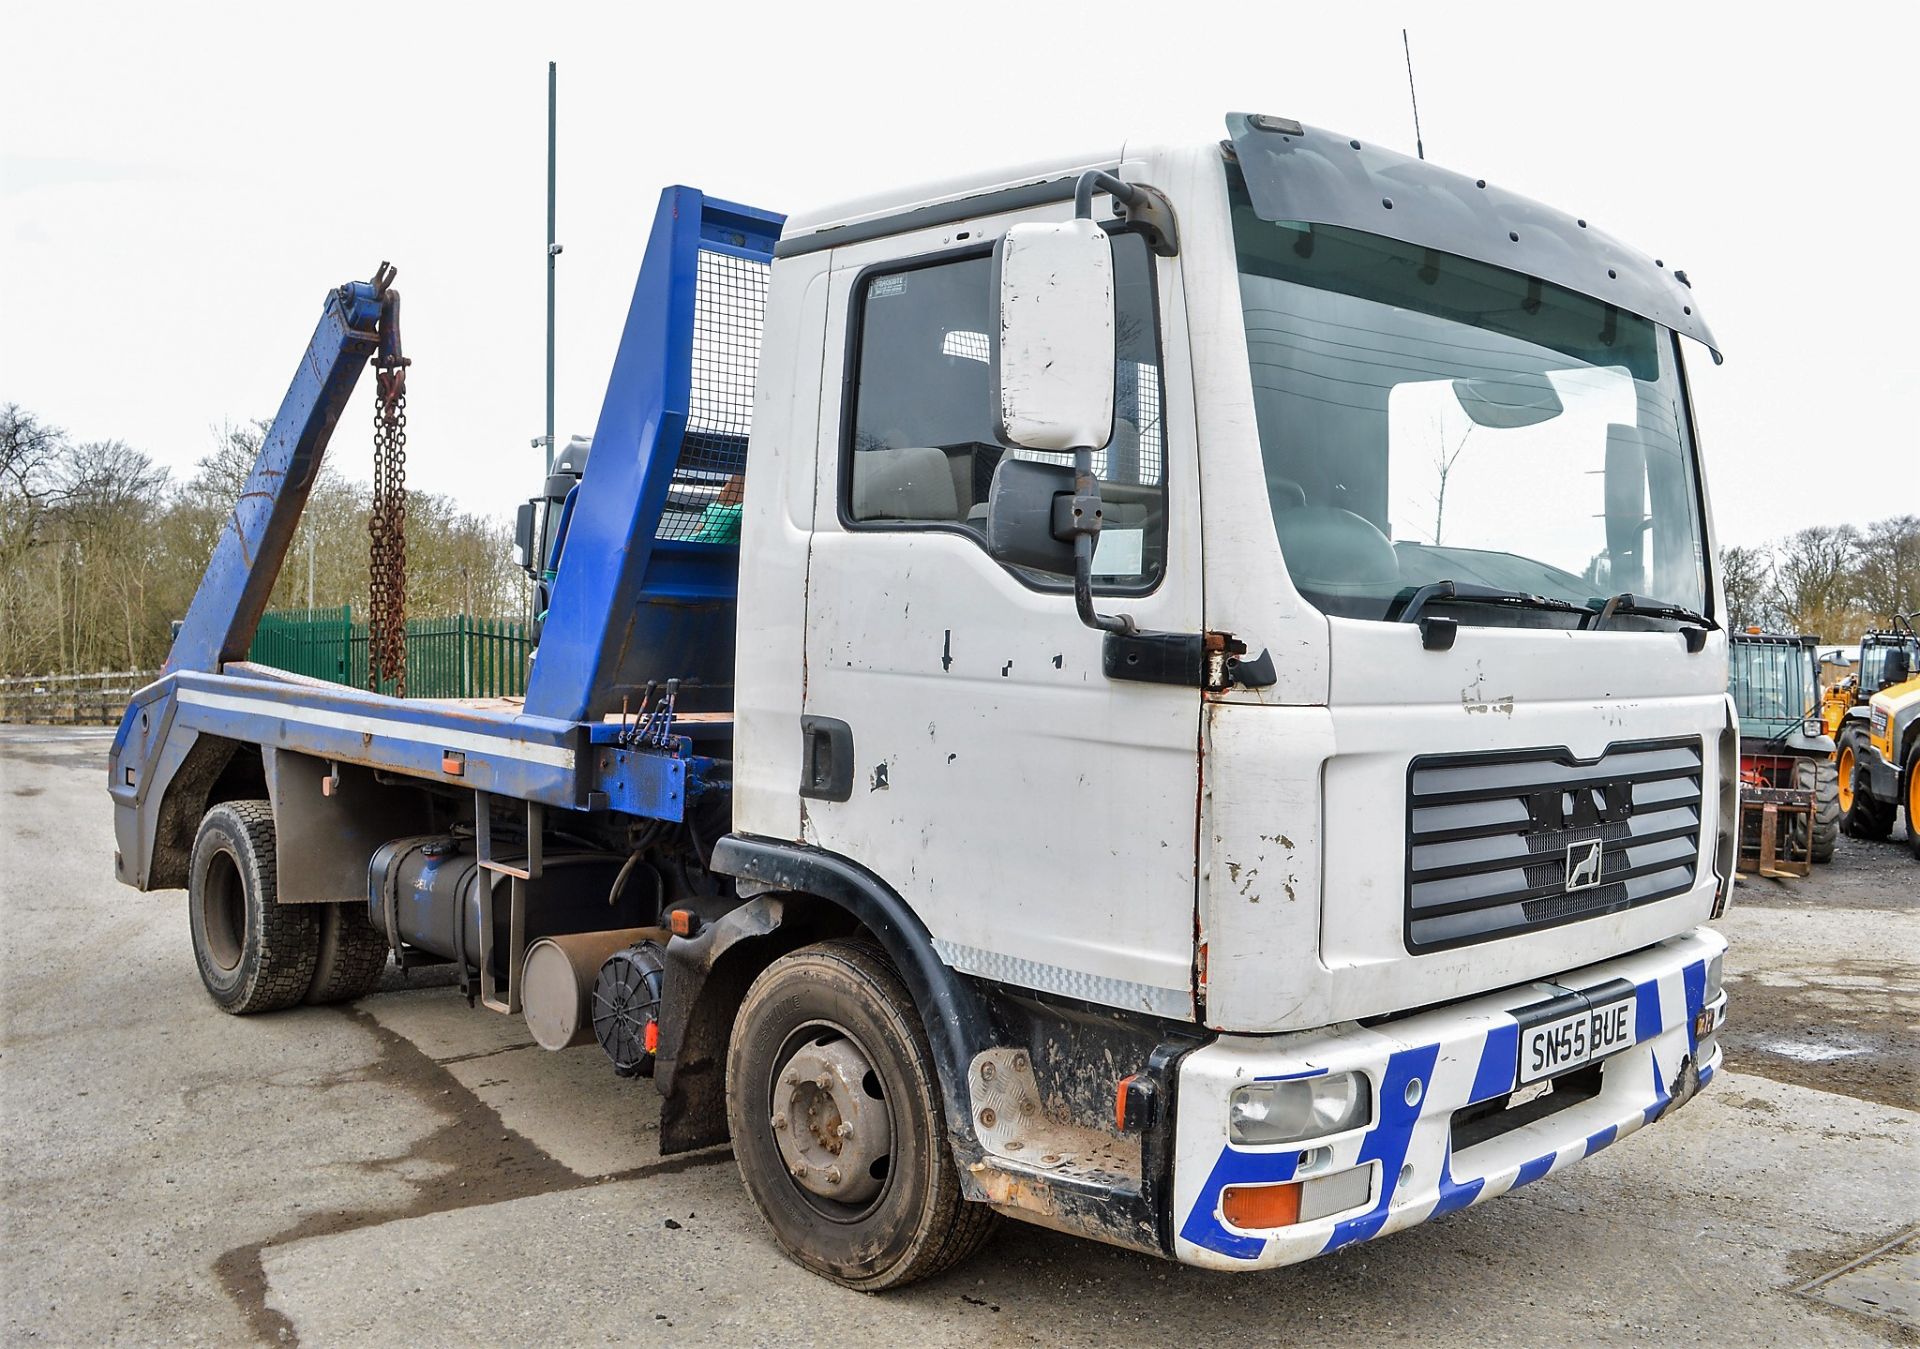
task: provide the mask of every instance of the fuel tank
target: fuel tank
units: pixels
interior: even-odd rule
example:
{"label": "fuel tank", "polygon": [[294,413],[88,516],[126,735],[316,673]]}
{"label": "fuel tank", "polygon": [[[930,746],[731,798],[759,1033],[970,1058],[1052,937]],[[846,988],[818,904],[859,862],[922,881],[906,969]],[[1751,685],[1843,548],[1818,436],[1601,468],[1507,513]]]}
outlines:
{"label": "fuel tank", "polygon": [[[480,961],[482,897],[488,884],[492,885],[493,959],[495,977],[505,978],[509,938],[511,878],[480,869],[471,839],[443,834],[395,839],[377,849],[369,865],[369,917],[378,932],[397,932],[401,942],[476,970]],[[657,919],[657,896],[644,867],[616,894],[612,892],[626,858],[614,853],[546,850],[541,876],[526,883],[525,942],[529,945],[543,937],[651,925]],[[501,852],[496,859],[510,865],[523,865],[525,853]]]}

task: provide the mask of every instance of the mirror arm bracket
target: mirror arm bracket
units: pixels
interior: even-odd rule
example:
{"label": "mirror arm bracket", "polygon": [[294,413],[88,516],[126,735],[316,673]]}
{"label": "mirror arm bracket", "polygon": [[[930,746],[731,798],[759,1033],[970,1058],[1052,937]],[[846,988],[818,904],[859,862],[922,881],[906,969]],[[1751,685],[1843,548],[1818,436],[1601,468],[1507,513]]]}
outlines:
{"label": "mirror arm bracket", "polygon": [[1110,633],[1131,634],[1138,628],[1128,615],[1101,615],[1094,610],[1092,587],[1092,562],[1103,516],[1098,480],[1092,471],[1092,448],[1083,447],[1074,449],[1074,492],[1056,497],[1054,505],[1054,531],[1056,539],[1071,539],[1074,550],[1074,593],[1078,616],[1087,627]]}
{"label": "mirror arm bracket", "polygon": [[1156,256],[1175,257],[1179,250],[1178,229],[1171,204],[1164,194],[1143,184],[1127,182],[1102,170],[1089,170],[1077,180],[1075,190],[1075,212],[1078,219],[1093,219],[1092,198],[1096,191],[1105,192],[1112,198],[1120,214],[1129,224],[1143,226]]}

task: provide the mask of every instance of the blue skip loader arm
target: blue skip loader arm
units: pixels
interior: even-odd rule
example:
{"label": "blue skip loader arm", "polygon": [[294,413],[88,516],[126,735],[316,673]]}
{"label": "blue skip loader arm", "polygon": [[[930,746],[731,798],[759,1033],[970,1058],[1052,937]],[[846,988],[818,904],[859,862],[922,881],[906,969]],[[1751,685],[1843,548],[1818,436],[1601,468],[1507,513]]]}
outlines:
{"label": "blue skip loader arm", "polygon": [[397,292],[390,287],[395,271],[384,261],[370,282],[349,282],[329,293],[319,321],[235,507],[219,537],[208,566],[171,649],[163,672],[187,671],[218,672],[225,662],[243,660],[279,575],[332,432],[367,362],[379,351],[382,365],[400,369]]}
{"label": "blue skip loader arm", "polygon": [[[556,809],[678,822],[705,795],[729,791],[737,530],[703,528],[707,508],[745,468],[750,392],[769,268],[782,217],[677,187],[663,193],[596,432],[596,445],[558,557],[554,611],[544,630],[522,708],[403,698],[314,681],[246,663],[248,648],[290,547],[329,439],[364,365],[377,365],[386,395],[396,393],[403,370],[392,268],[329,293],[322,315],[159,677],[133,697],[108,756],[120,881],[144,890],[183,886],[194,831],[209,801],[276,794],[287,780],[319,782],[334,764],[415,780],[442,793]],[[656,683],[681,690],[678,701],[651,699]]]}

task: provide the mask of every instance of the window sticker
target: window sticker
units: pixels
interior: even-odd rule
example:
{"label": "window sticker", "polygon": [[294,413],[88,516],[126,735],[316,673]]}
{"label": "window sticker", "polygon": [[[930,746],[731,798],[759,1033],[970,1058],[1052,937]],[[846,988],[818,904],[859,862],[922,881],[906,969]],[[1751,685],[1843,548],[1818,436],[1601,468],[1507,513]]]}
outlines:
{"label": "window sticker", "polygon": [[1091,568],[1095,575],[1106,577],[1135,577],[1142,573],[1144,530],[1136,528],[1128,529],[1108,528],[1102,530],[1098,536]]}
{"label": "window sticker", "polygon": [[867,293],[869,299],[880,299],[899,295],[905,293],[908,278],[906,274],[892,274],[875,278],[869,285]]}

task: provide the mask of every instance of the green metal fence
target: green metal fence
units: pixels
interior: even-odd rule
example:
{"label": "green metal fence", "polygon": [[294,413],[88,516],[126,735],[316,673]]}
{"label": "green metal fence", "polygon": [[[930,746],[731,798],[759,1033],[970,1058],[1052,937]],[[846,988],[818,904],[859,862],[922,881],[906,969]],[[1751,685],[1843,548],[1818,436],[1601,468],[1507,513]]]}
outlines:
{"label": "green metal fence", "polygon": [[[532,646],[523,621],[458,616],[414,619],[407,622],[407,690],[410,697],[429,698],[524,696]],[[248,653],[252,661],[302,675],[361,688],[367,687],[368,624],[354,618],[350,606],[324,609],[270,611],[262,617]]]}

